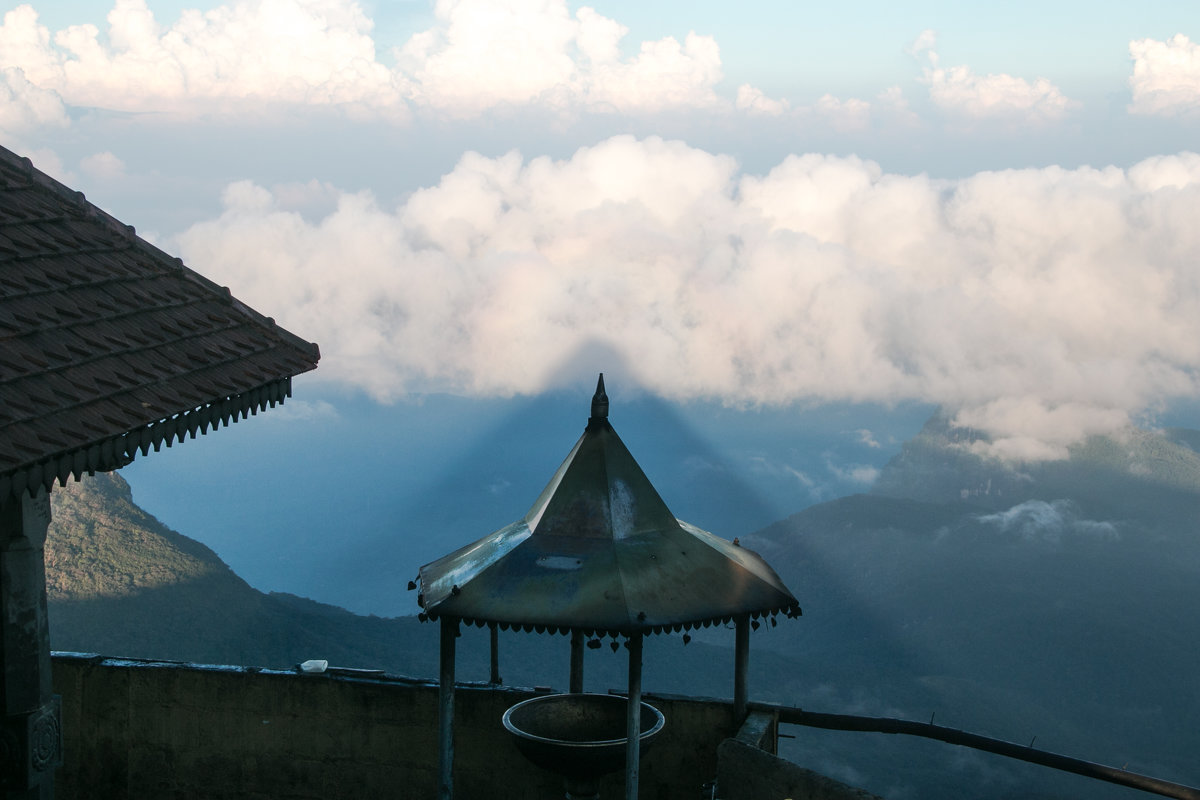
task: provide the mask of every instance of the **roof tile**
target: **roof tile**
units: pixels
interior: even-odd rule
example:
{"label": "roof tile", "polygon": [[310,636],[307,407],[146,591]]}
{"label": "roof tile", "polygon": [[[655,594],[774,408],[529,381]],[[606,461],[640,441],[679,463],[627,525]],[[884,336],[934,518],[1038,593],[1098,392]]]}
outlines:
{"label": "roof tile", "polygon": [[[61,469],[37,467],[74,451],[84,468],[113,468],[129,461],[129,448],[179,435],[196,424],[188,415],[205,406],[239,396],[230,409],[257,408],[282,397],[279,391],[257,392],[260,387],[285,385],[292,376],[315,368],[320,355],[316,346],[299,339],[230,297],[228,291],[185,267],[180,261],[136,237],[132,230],[86,201],[82,196],[32,168],[31,163],[0,147],[0,477],[24,473],[37,481]],[[135,430],[137,439],[121,439]]]}

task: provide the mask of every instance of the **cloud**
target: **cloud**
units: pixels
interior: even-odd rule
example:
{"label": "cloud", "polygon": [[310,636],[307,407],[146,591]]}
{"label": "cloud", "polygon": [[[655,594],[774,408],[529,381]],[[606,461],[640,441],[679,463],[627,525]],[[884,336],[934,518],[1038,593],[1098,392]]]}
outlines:
{"label": "cloud", "polygon": [[1132,101],[1128,108],[1131,113],[1168,116],[1194,114],[1200,110],[1200,45],[1192,42],[1184,34],[1177,34],[1165,42],[1149,39],[1133,40],[1128,47],[1134,62],[1134,71],[1129,80],[1132,91]]}
{"label": "cloud", "polygon": [[877,440],[872,432],[868,429],[858,429],[853,433],[857,434],[859,442],[870,448],[875,449],[881,448],[881,444]]}
{"label": "cloud", "polygon": [[1046,78],[1039,77],[1032,82],[1005,73],[980,75],[963,65],[946,68],[939,66],[939,56],[935,49],[937,37],[933,30],[924,30],[907,50],[913,57],[926,60],[929,64],[923,68],[921,82],[928,86],[930,99],[940,110],[972,120],[991,119],[1019,120],[1026,122],[1046,122],[1060,119],[1080,104],[1064,96],[1060,90]]}
{"label": "cloud", "polygon": [[1076,507],[1068,500],[1061,499],[1048,502],[1037,500],[1026,501],[1005,511],[977,517],[978,522],[994,527],[1000,533],[1019,536],[1024,539],[1052,544],[1059,544],[1064,536],[1082,536],[1113,540],[1118,539],[1120,535],[1114,523],[1080,519]]}
{"label": "cloud", "polygon": [[937,66],[938,58],[936,51],[937,41],[937,34],[935,30],[931,29],[924,29],[910,45],[907,49],[908,54],[915,58],[919,58],[923,55],[927,57],[932,66]]}
{"label": "cloud", "polygon": [[716,95],[714,87],[722,78],[719,50],[713,38],[690,33],[682,44],[673,37],[642,43],[636,56],[623,60],[620,46],[629,29],[585,6],[572,17],[564,0],[513,0],[501,4],[490,0],[439,0],[436,6],[437,25],[411,38],[396,54],[402,70],[412,77],[414,103],[459,117],[475,116],[497,107],[535,105],[570,114],[585,112],[651,113],[666,110],[728,110],[731,104]]}
{"label": "cloud", "polygon": [[879,478],[880,470],[872,465],[852,464],[841,466],[835,463],[831,459],[826,458],[826,468],[839,482],[870,486]]}
{"label": "cloud", "polygon": [[29,81],[21,69],[14,67],[0,68],[0,132],[12,135],[25,134],[41,127],[65,127],[70,124],[62,99],[54,92],[40,88]]}
{"label": "cloud", "polygon": [[824,94],[817,102],[814,108],[816,113],[828,119],[834,128],[840,130],[863,130],[869,125],[871,107],[869,102],[855,98],[851,98],[844,101],[830,94]]}
{"label": "cloud", "polygon": [[121,177],[125,174],[125,163],[110,151],[104,151],[87,157],[81,160],[80,167],[85,173],[94,178],[110,180]]}
{"label": "cloud", "polygon": [[689,33],[682,43],[673,37],[640,43],[636,56],[622,57],[621,44],[629,29],[585,6],[572,16],[564,0],[438,0],[433,25],[394,50],[395,67],[378,60],[370,19],[355,0],[236,0],[204,12],[188,9],[169,28],[158,21],[143,0],[118,0],[107,16],[106,35],[92,24],[74,25],[52,35],[28,4],[8,12],[0,29],[0,65],[20,69],[34,87],[57,94],[70,105],[129,111],[258,113],[284,106],[338,108],[355,115],[374,114],[404,122],[415,111],[463,119],[498,110],[535,106],[570,118],[582,113],[646,114],[670,110],[731,111],[734,105],[714,92],[722,77],[719,49],[713,37]]}
{"label": "cloud", "polygon": [[1193,223],[1200,198],[1200,155],[1155,158],[1129,168],[1032,169],[982,173],[958,180],[889,174],[868,160],[817,155],[791,156],[764,175],[743,174],[733,159],[672,141],[621,136],[579,150],[567,159],[465,156],[452,171],[390,210],[367,194],[339,193],[334,211],[312,221],[284,208],[274,193],[248,182],[230,186],[221,217],[191,227],[177,241],[184,260],[323,347],[321,379],[354,383],[385,399],[428,390],[499,396],[535,392],[591,377],[606,364],[580,362],[580,352],[607,352],[624,361],[630,379],[666,398],[708,397],[736,404],[785,404],[800,401],[921,401],[941,404],[991,435],[997,455],[1054,458],[1079,437],[1119,429],[1147,405],[1200,392],[1200,228]]}
{"label": "cloud", "polygon": [[780,116],[789,112],[790,106],[787,100],[778,100],[767,97],[762,91],[748,84],[744,84],[738,87],[735,104],[737,109],[754,115],[773,116]]}
{"label": "cloud", "polygon": [[172,27],[161,27],[143,0],[118,0],[107,16],[107,38],[92,24],[70,26],[51,37],[28,4],[7,13],[0,31],[0,63],[21,67],[35,84],[56,92],[70,104],[128,111],[182,111],[194,108],[195,101],[234,105],[243,112],[255,104],[356,105],[402,111],[402,82],[376,59],[370,32],[372,24],[356,3],[339,0],[242,0],[204,12],[186,10]]}

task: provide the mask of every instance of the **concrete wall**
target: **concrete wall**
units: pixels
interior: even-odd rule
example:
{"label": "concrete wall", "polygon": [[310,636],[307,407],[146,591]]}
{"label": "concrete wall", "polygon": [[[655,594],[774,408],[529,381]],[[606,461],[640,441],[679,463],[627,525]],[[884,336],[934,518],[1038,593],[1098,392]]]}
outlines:
{"label": "concrete wall", "polygon": [[[65,763],[56,776],[58,798],[176,799],[233,798],[264,800],[412,799],[435,798],[437,689],[434,683],[393,678],[311,675],[246,668],[216,668],[57,654],[53,660],[54,690],[62,696]],[[500,687],[460,686],[456,694],[456,797],[531,800],[562,796],[561,780],[528,764],[517,752],[499,721],[505,709],[534,692]],[[655,695],[647,698],[666,715],[666,726],[642,761],[641,800],[697,800],[703,783],[716,777],[717,747],[735,731],[729,703]],[[603,797],[623,797],[623,774],[616,774],[601,789]]]}
{"label": "concrete wall", "polygon": [[777,713],[751,712],[735,737],[724,740],[718,747],[718,782],[721,800],[881,800],[877,796],[831,779],[775,756],[778,731]]}

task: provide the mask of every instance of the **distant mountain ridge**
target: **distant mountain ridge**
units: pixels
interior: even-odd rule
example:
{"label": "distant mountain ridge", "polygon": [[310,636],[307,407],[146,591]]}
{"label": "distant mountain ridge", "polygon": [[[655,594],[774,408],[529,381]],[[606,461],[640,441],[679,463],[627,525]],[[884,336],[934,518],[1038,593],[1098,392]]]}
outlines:
{"label": "distant mountain ridge", "polygon": [[[1191,669],[1200,635],[1200,454],[1200,432],[1179,429],[1088,440],[1063,461],[1015,466],[983,457],[969,447],[982,437],[936,417],[887,465],[872,491],[816,505],[741,539],[765,556],[800,600],[804,617],[755,632],[751,660],[751,698],[820,710],[929,720],[1021,743],[1035,737],[1041,747],[1186,783],[1200,783],[1193,759],[1200,740],[1192,722],[1200,712],[1200,690]],[[208,548],[168,529],[134,505],[129,488],[119,476],[100,476],[53,492],[54,519],[47,547],[52,647],[116,655],[281,666],[321,657],[336,665],[436,676],[437,626],[406,619],[363,617],[303,598],[257,592],[234,574]],[[907,739],[831,734],[793,728],[784,752],[806,766],[894,800],[909,798],[1124,798],[1129,792],[1032,766]],[[686,649],[676,637],[651,637],[645,656],[647,690],[729,696],[728,631],[699,631]],[[502,673],[511,683],[565,685],[567,662],[564,638],[502,634]],[[605,647],[587,651],[589,691],[623,686],[624,654]],[[486,635],[466,629],[460,644],[459,675],[466,680],[486,677]]]}
{"label": "distant mountain ridge", "polygon": [[[870,493],[877,495],[945,503],[963,503],[985,509],[1003,509],[1031,499],[1050,500],[1069,497],[1089,511],[1106,516],[1121,513],[1122,504],[1133,502],[1135,514],[1174,513],[1176,505],[1191,505],[1200,499],[1200,432],[1177,428],[1158,431],[1131,428],[1113,436],[1092,436],[1068,448],[1069,459],[1016,464],[983,455],[975,445],[988,442],[987,435],[978,430],[954,426],[948,414],[936,413],[915,437],[903,445],[900,453],[885,466]],[[1138,495],[1130,498],[1132,488]]]}
{"label": "distant mountain ridge", "polygon": [[426,674],[437,663],[409,642],[429,637],[414,618],[390,619],[357,616],[340,609],[284,595],[259,593],[231,571],[209,548],[162,525],[133,502],[130,487],[118,474],[99,474],[52,492],[53,515],[46,547],[46,562],[52,648],[114,655],[281,667],[318,657],[346,667],[384,668],[407,674]]}
{"label": "distant mountain ridge", "polygon": [[[1200,711],[1200,691],[1193,668],[1200,631],[1200,432],[1180,430],[1126,432],[1118,437],[1094,437],[1072,448],[1068,460],[1013,465],[982,456],[970,445],[985,440],[979,431],[956,428],[939,414],[886,466],[872,492],[813,506],[742,540],[769,560],[804,604],[804,623],[780,634],[789,653],[803,654],[812,685],[793,684],[793,701],[808,707],[826,707],[937,722],[1018,742],[1036,738],[1040,747],[1195,785],[1200,782],[1193,755],[1200,742],[1192,722]],[[931,769],[917,745],[899,742],[875,751],[862,741],[838,740],[801,730],[795,743],[809,767],[888,797],[1125,797],[1131,792],[980,757]]]}
{"label": "distant mountain ridge", "polygon": [[[259,592],[233,573],[210,548],[171,530],[135,504],[128,483],[115,473],[90,476],[52,492],[53,517],[46,547],[46,560],[52,649],[116,656],[287,668],[309,659],[325,659],[333,666],[381,671],[420,678],[438,676],[439,627],[412,617],[385,618],[353,614],[341,608],[288,594]],[[653,637],[646,645],[645,684],[649,690],[716,696],[731,696],[731,656],[718,635],[713,643],[697,641],[684,648],[681,637]],[[566,686],[569,660],[566,637],[501,632],[501,677],[510,684]],[[604,647],[586,651],[588,691],[623,687],[627,673],[624,649]],[[490,656],[486,631],[466,628],[458,646],[458,673],[461,680],[487,680]],[[761,675],[791,672],[796,667],[782,655],[765,653],[757,667]],[[404,592],[407,576],[396,579],[396,592]]]}

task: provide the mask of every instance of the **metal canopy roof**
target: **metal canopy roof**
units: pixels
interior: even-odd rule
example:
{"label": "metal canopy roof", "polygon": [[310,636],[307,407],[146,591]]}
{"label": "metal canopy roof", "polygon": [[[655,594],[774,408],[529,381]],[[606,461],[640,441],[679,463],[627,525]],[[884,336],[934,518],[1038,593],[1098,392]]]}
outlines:
{"label": "metal canopy roof", "polygon": [[447,616],[478,624],[490,623],[527,629],[597,633],[663,632],[728,621],[739,615],[799,614],[798,602],[772,569],[759,555],[675,518],[607,420],[608,402],[601,374],[587,428],[524,518],[419,569],[420,603],[429,617]]}

